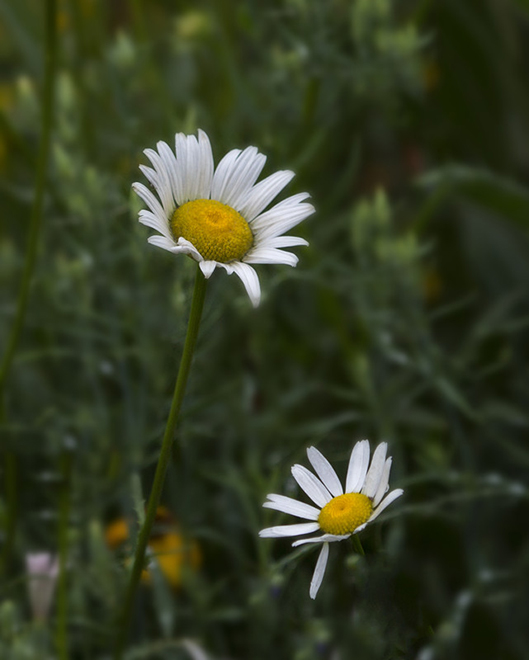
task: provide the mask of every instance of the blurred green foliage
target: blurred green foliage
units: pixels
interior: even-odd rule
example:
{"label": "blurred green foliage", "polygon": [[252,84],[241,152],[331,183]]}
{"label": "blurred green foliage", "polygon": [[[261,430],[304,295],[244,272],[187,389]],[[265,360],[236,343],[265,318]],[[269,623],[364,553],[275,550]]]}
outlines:
{"label": "blurred green foliage", "polygon": [[[526,628],[529,595],[528,474],[529,172],[528,3],[521,0],[274,0],[270,2],[135,0],[63,0],[59,6],[60,57],[52,154],[39,261],[23,336],[9,380],[2,426],[0,538],[5,548],[10,516],[15,512],[16,530],[0,602],[0,657],[16,660],[54,658],[55,610],[46,624],[31,621],[23,556],[38,549],[55,552],[64,453],[72,456],[68,584],[68,628],[71,659],[107,658],[126,577],[126,544],[117,555],[105,543],[105,526],[120,515],[134,521],[149,490],[186,326],[194,266],[146,244],[148,231],[136,221],[140,203],[130,192],[146,147],[200,127],[210,134],[217,163],[226,150],[255,143],[268,157],[265,174],[289,167],[298,173],[287,193],[309,190],[318,212],[299,228],[310,243],[297,269],[260,267],[264,302],[254,312],[237,280],[219,272],[213,277],[164,500],[187,536],[199,542],[203,558],[200,571],[184,571],[182,588],[173,591],[159,572],[140,591],[128,658],[316,659],[523,660],[529,645]],[[260,509],[267,492],[298,494],[288,471],[311,443],[320,446],[342,475],[354,440],[388,440],[394,460],[392,483],[406,488],[405,498],[362,535],[367,557],[359,557],[347,543],[335,550],[317,601],[307,598],[315,552],[257,538],[258,530],[280,517]],[[24,254],[39,134],[43,52],[42,2],[0,0],[0,339],[8,336]]]}

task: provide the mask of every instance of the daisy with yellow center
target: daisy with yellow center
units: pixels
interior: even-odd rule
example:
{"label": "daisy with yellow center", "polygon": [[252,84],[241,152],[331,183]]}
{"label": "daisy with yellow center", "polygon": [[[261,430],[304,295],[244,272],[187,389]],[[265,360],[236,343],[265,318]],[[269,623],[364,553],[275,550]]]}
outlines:
{"label": "daisy with yellow center", "polygon": [[314,212],[313,206],[305,201],[310,195],[302,193],[289,197],[266,211],[265,209],[295,175],[290,171],[278,171],[256,184],[267,158],[254,147],[233,150],[224,156],[215,170],[210,142],[206,134],[199,129],[197,138],[193,135],[175,134],[175,152],[164,142],[157,142],[157,151],[148,148],[144,152],[154,167],[139,166],[156,191],[158,198],[142,183],[133,183],[133,189],[151,209],[140,211],[139,221],[160,233],[147,239],[150,243],[174,253],[187,254],[197,261],[204,276],[208,279],[217,267],[222,267],[230,274],[235,273],[240,277],[254,306],[260,302],[260,288],[258,276],[251,264],[286,264],[295,267],[298,257],[282,248],[309,244],[303,238],[282,235]]}
{"label": "daisy with yellow center", "polygon": [[321,536],[302,539],[293,543],[293,547],[308,543],[323,543],[310,586],[310,598],[315,598],[323,580],[329,553],[329,543],[346,539],[362,530],[380,514],[383,510],[403,493],[403,489],[396,489],[387,494],[392,458],[387,456],[387,443],[382,443],[377,446],[369,466],[370,448],[367,439],[356,443],[351,454],[346,478],[345,491],[334,469],[326,458],[314,446],[308,449],[307,454],[317,476],[301,465],[293,465],[292,475],[302,489],[318,507],[278,494],[269,494],[263,506],[296,516],[311,521],[306,523],[277,526],[264,529],[259,533],[262,538],[296,536],[321,531]]}

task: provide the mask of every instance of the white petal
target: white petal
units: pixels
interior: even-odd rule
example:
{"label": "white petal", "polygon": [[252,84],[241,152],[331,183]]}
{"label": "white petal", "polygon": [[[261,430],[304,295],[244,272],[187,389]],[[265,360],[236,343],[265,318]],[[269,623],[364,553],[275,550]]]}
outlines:
{"label": "white petal", "polygon": [[156,198],[143,184],[139,183],[133,183],[132,186],[133,190],[138,194],[149,207],[154,214],[161,219],[166,218],[167,220],[167,216],[159,201]]}
{"label": "white petal", "polygon": [[199,129],[198,132],[198,145],[199,167],[199,173],[197,187],[196,191],[197,199],[208,199],[210,196],[211,186],[214,170],[213,156],[210,142],[206,133]]}
{"label": "white petal", "polygon": [[260,182],[251,188],[248,192],[239,209],[242,216],[249,222],[258,216],[279,193],[291,180],[294,177],[294,173],[290,171],[278,171]]}
{"label": "white petal", "polygon": [[291,236],[280,236],[272,238],[263,240],[259,245],[261,247],[265,247],[282,248],[298,246],[307,246],[310,244],[304,239],[299,237]]}
{"label": "white petal", "polygon": [[361,492],[368,497],[373,498],[378,489],[385,463],[387,448],[387,443],[385,442],[379,444],[376,448],[372,458],[370,467],[366,477],[364,485]]}
{"label": "white petal", "polygon": [[325,534],[319,537],[313,537],[296,541],[292,543],[292,547],[297,547],[304,544],[312,543],[338,542],[349,538],[352,534],[340,535]]}
{"label": "white petal", "polygon": [[244,257],[243,259],[245,263],[264,264],[283,264],[295,267],[300,259],[295,254],[288,252],[284,252],[275,248],[263,247],[257,246],[249,251]]}
{"label": "white petal", "polygon": [[317,521],[320,511],[320,510],[310,505],[286,496],[275,494],[270,494],[266,497],[271,501],[263,503],[263,507],[273,509],[302,518]]}
{"label": "white petal", "polygon": [[196,137],[192,135],[187,136],[182,133],[175,134],[175,144],[177,167],[181,183],[181,200],[177,203],[181,204],[196,199],[199,183],[199,170],[200,160],[198,143]]}
{"label": "white petal", "polygon": [[141,171],[148,177],[150,181],[157,191],[167,216],[170,216],[174,210],[175,205],[172,190],[171,179],[163,160],[156,150],[149,149],[145,149],[144,153],[149,159],[154,167],[154,171],[144,166],[140,166]]}
{"label": "white petal", "polygon": [[369,462],[369,456],[370,452],[369,443],[367,440],[363,440],[356,443],[351,454],[348,469],[345,489],[346,493],[356,492],[360,492],[363,486]]}
{"label": "white petal", "polygon": [[331,494],[329,492],[317,477],[316,477],[306,468],[300,465],[294,465],[291,470],[293,476],[299,485],[304,491],[315,503],[321,507],[325,506],[332,498]]}
{"label": "white petal", "polygon": [[317,531],[319,527],[318,523],[312,522],[307,523],[302,523],[289,525],[277,526],[263,529],[259,533],[260,538],[276,538],[281,537],[296,536]]}
{"label": "white petal", "polygon": [[233,272],[239,276],[244,285],[254,307],[258,307],[260,300],[260,296],[261,294],[259,280],[256,271],[250,266],[241,262],[234,261],[229,264],[231,267]]}
{"label": "white petal", "polygon": [[241,153],[233,164],[230,171],[229,176],[226,177],[224,187],[218,198],[221,202],[239,210],[241,203],[246,197],[262,170],[266,161],[266,157],[258,152],[257,147],[248,147]]}
{"label": "white petal", "polygon": [[233,167],[241,151],[238,149],[234,149],[227,153],[218,164],[214,174],[211,186],[211,199],[220,201],[226,185],[229,179]]}
{"label": "white petal", "polygon": [[329,543],[324,543],[320,552],[311,581],[309,593],[311,599],[315,599],[322,582],[325,572],[328,560],[329,552]]}
{"label": "white petal", "polygon": [[376,507],[379,503],[387,491],[389,487],[389,476],[391,468],[392,460],[391,456],[386,460],[378,488],[373,499],[373,506]]}
{"label": "white petal", "polygon": [[370,517],[367,522],[369,523],[378,517],[382,511],[390,505],[394,501],[403,494],[404,491],[401,489],[395,489],[389,493],[375,509]]}
{"label": "white petal", "polygon": [[288,231],[316,211],[311,204],[305,203],[292,205],[285,203],[289,200],[285,200],[259,216],[252,222],[251,227],[257,240],[262,241],[266,239],[276,237]]}
{"label": "white petal", "polygon": [[191,256],[200,263],[204,260],[201,255],[191,242],[184,238],[180,237],[177,242],[177,246],[184,248],[185,252]]}
{"label": "white petal", "polygon": [[322,482],[331,493],[335,497],[343,494],[343,489],[340,481],[334,469],[330,463],[316,447],[308,447],[307,452],[309,460]]}
{"label": "white petal", "polygon": [[215,269],[217,265],[216,261],[207,260],[209,261],[204,261],[200,262],[199,266],[203,274],[206,279],[209,279]]}
{"label": "white petal", "polygon": [[182,188],[183,190],[182,176],[180,163],[177,163],[175,155],[169,146],[169,145],[162,141],[157,142],[158,151],[163,162],[170,179],[174,199],[177,205],[181,205],[183,202]]}
{"label": "white petal", "polygon": [[167,221],[165,218],[161,219],[150,211],[144,209],[139,212],[139,216],[138,221],[142,224],[158,231],[164,236],[172,241],[172,235]]}
{"label": "white petal", "polygon": [[147,238],[148,243],[174,253],[183,253],[185,248],[180,248],[176,245],[172,239],[169,239],[164,236],[155,235]]}

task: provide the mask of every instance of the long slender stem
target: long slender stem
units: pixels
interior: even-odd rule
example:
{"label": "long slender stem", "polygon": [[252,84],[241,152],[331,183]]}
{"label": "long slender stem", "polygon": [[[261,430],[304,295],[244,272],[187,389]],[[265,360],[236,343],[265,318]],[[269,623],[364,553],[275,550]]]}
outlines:
{"label": "long slender stem", "polygon": [[56,647],[59,660],[68,660],[68,644],[67,631],[68,609],[67,578],[68,531],[70,508],[72,457],[71,451],[67,451],[62,458],[62,483],[59,502],[58,537],[59,563],[59,572],[57,588],[56,641]]}
{"label": "long slender stem", "polygon": [[144,565],[145,554],[156,512],[160,499],[173,444],[176,426],[186,386],[198,333],[205,297],[207,281],[197,266],[197,271],[190,314],[186,337],[170,410],[163,438],[161,450],[148,503],[144,523],[139,533],[136,547],[133,567],[131,573],[116,637],[115,660],[121,660],[127,639],[135,594]]}
{"label": "long slender stem", "polygon": [[[46,0],[45,13],[46,33],[45,56],[45,73],[42,100],[41,136],[37,161],[34,196],[30,220],[24,267],[19,288],[16,312],[8,336],[5,349],[0,366],[0,424],[5,424],[5,385],[21,334],[28,304],[31,283],[35,266],[41,229],[44,194],[46,179],[53,115],[54,82],[56,73],[56,53],[57,49],[56,26],[56,0]],[[17,491],[16,480],[16,461],[14,453],[4,445],[6,495],[7,507],[6,539],[4,544],[0,572],[7,573],[16,529]]]}

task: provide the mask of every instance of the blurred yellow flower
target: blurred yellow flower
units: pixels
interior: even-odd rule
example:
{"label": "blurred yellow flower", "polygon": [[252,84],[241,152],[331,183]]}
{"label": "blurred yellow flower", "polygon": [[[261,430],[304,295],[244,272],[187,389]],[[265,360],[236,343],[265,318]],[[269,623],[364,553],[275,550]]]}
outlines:
{"label": "blurred yellow flower", "polygon": [[[167,581],[174,589],[182,586],[182,577],[184,569],[198,570],[201,564],[201,554],[200,549],[196,541],[185,538],[179,531],[173,516],[167,508],[160,506],[157,510],[153,531],[148,545],[150,557],[156,561],[161,572]],[[111,549],[117,549],[129,540],[129,525],[125,518],[121,518],[112,522],[106,527],[105,536],[107,544]],[[151,584],[151,578],[150,569],[145,569],[142,573],[141,579],[144,584]]]}

